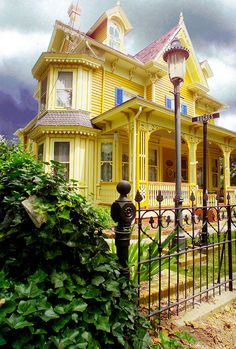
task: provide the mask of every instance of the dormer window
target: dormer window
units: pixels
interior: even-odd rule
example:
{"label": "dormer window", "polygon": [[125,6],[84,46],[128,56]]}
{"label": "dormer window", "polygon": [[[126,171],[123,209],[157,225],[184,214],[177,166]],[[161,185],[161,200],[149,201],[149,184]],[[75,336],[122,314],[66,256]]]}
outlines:
{"label": "dormer window", "polygon": [[109,28],[109,46],[117,50],[120,50],[121,48],[121,31],[117,24],[113,22],[111,22]]}

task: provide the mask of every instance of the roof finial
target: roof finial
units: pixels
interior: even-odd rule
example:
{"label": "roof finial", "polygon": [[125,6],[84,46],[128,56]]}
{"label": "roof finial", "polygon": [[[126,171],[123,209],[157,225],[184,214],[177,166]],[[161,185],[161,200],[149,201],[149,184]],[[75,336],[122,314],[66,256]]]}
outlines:
{"label": "roof finial", "polygon": [[121,6],[121,1],[119,0],[117,0],[117,6]]}
{"label": "roof finial", "polygon": [[73,29],[78,30],[79,30],[80,22],[81,6],[80,8],[79,1],[75,4],[73,0],[68,10],[68,13],[70,20],[69,24]]}
{"label": "roof finial", "polygon": [[179,25],[181,25],[184,21],[183,13],[181,12],[180,11],[179,21]]}

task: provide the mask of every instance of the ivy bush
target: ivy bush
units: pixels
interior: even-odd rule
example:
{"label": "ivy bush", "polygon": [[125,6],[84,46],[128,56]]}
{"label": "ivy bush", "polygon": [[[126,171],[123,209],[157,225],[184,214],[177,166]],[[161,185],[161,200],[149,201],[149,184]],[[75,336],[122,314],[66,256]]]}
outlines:
{"label": "ivy bush", "polygon": [[[110,252],[107,244],[102,236],[102,224],[96,211],[85,199],[74,190],[69,188],[58,168],[55,175],[45,173],[41,165],[17,146],[1,141],[0,146],[0,346],[6,348],[24,349],[71,348],[106,349],[113,348],[149,348],[151,344],[147,331],[148,323],[139,313],[135,304],[136,292],[133,285],[120,275],[118,262],[116,256]],[[39,229],[35,226],[22,205],[22,201],[35,195],[35,209],[38,214],[46,216],[46,221]]]}

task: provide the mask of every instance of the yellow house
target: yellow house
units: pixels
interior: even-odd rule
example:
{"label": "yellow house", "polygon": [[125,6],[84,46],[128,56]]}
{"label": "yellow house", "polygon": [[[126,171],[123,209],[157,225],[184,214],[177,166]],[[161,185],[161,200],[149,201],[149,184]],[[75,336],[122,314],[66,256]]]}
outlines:
{"label": "yellow house", "polygon": [[[142,205],[148,207],[156,206],[155,198],[159,189],[163,191],[164,205],[172,205],[175,189],[175,167],[174,136],[175,132],[173,102],[173,86],[169,80],[167,66],[162,57],[174,37],[178,37],[182,45],[190,51],[184,84],[181,89],[182,169],[182,193],[185,205],[189,205],[189,197],[192,190],[201,204],[203,155],[202,138],[202,123],[192,123],[192,117],[220,111],[226,106],[209,94],[208,80],[213,74],[207,61],[199,62],[181,14],[178,24],[167,33],[146,47],[135,55],[128,54],[125,47],[125,39],[132,27],[120,4],[104,12],[86,34],[79,29],[80,7],[72,5],[69,10],[70,25],[56,21],[47,53],[43,52],[31,71],[38,82],[35,94],[39,107],[37,116],[17,133],[27,145],[32,144],[36,156],[44,161],[57,160],[65,165],[67,179],[78,179],[80,192],[86,196],[92,194],[95,202],[110,205],[117,196],[116,185],[121,179],[130,180],[133,189],[132,197],[139,188],[144,198]],[[230,191],[231,197],[236,201],[236,180],[231,175],[231,167],[236,158],[236,133],[216,126],[213,119],[208,124],[208,161],[207,186],[210,200],[213,204],[215,195],[220,190]]]}

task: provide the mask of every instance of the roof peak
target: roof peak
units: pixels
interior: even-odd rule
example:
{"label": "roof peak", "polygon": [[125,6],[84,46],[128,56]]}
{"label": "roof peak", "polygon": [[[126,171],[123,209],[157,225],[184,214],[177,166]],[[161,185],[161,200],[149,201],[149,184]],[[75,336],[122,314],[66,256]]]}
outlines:
{"label": "roof peak", "polygon": [[183,13],[181,12],[180,11],[179,20],[179,25],[181,25],[184,21]]}

